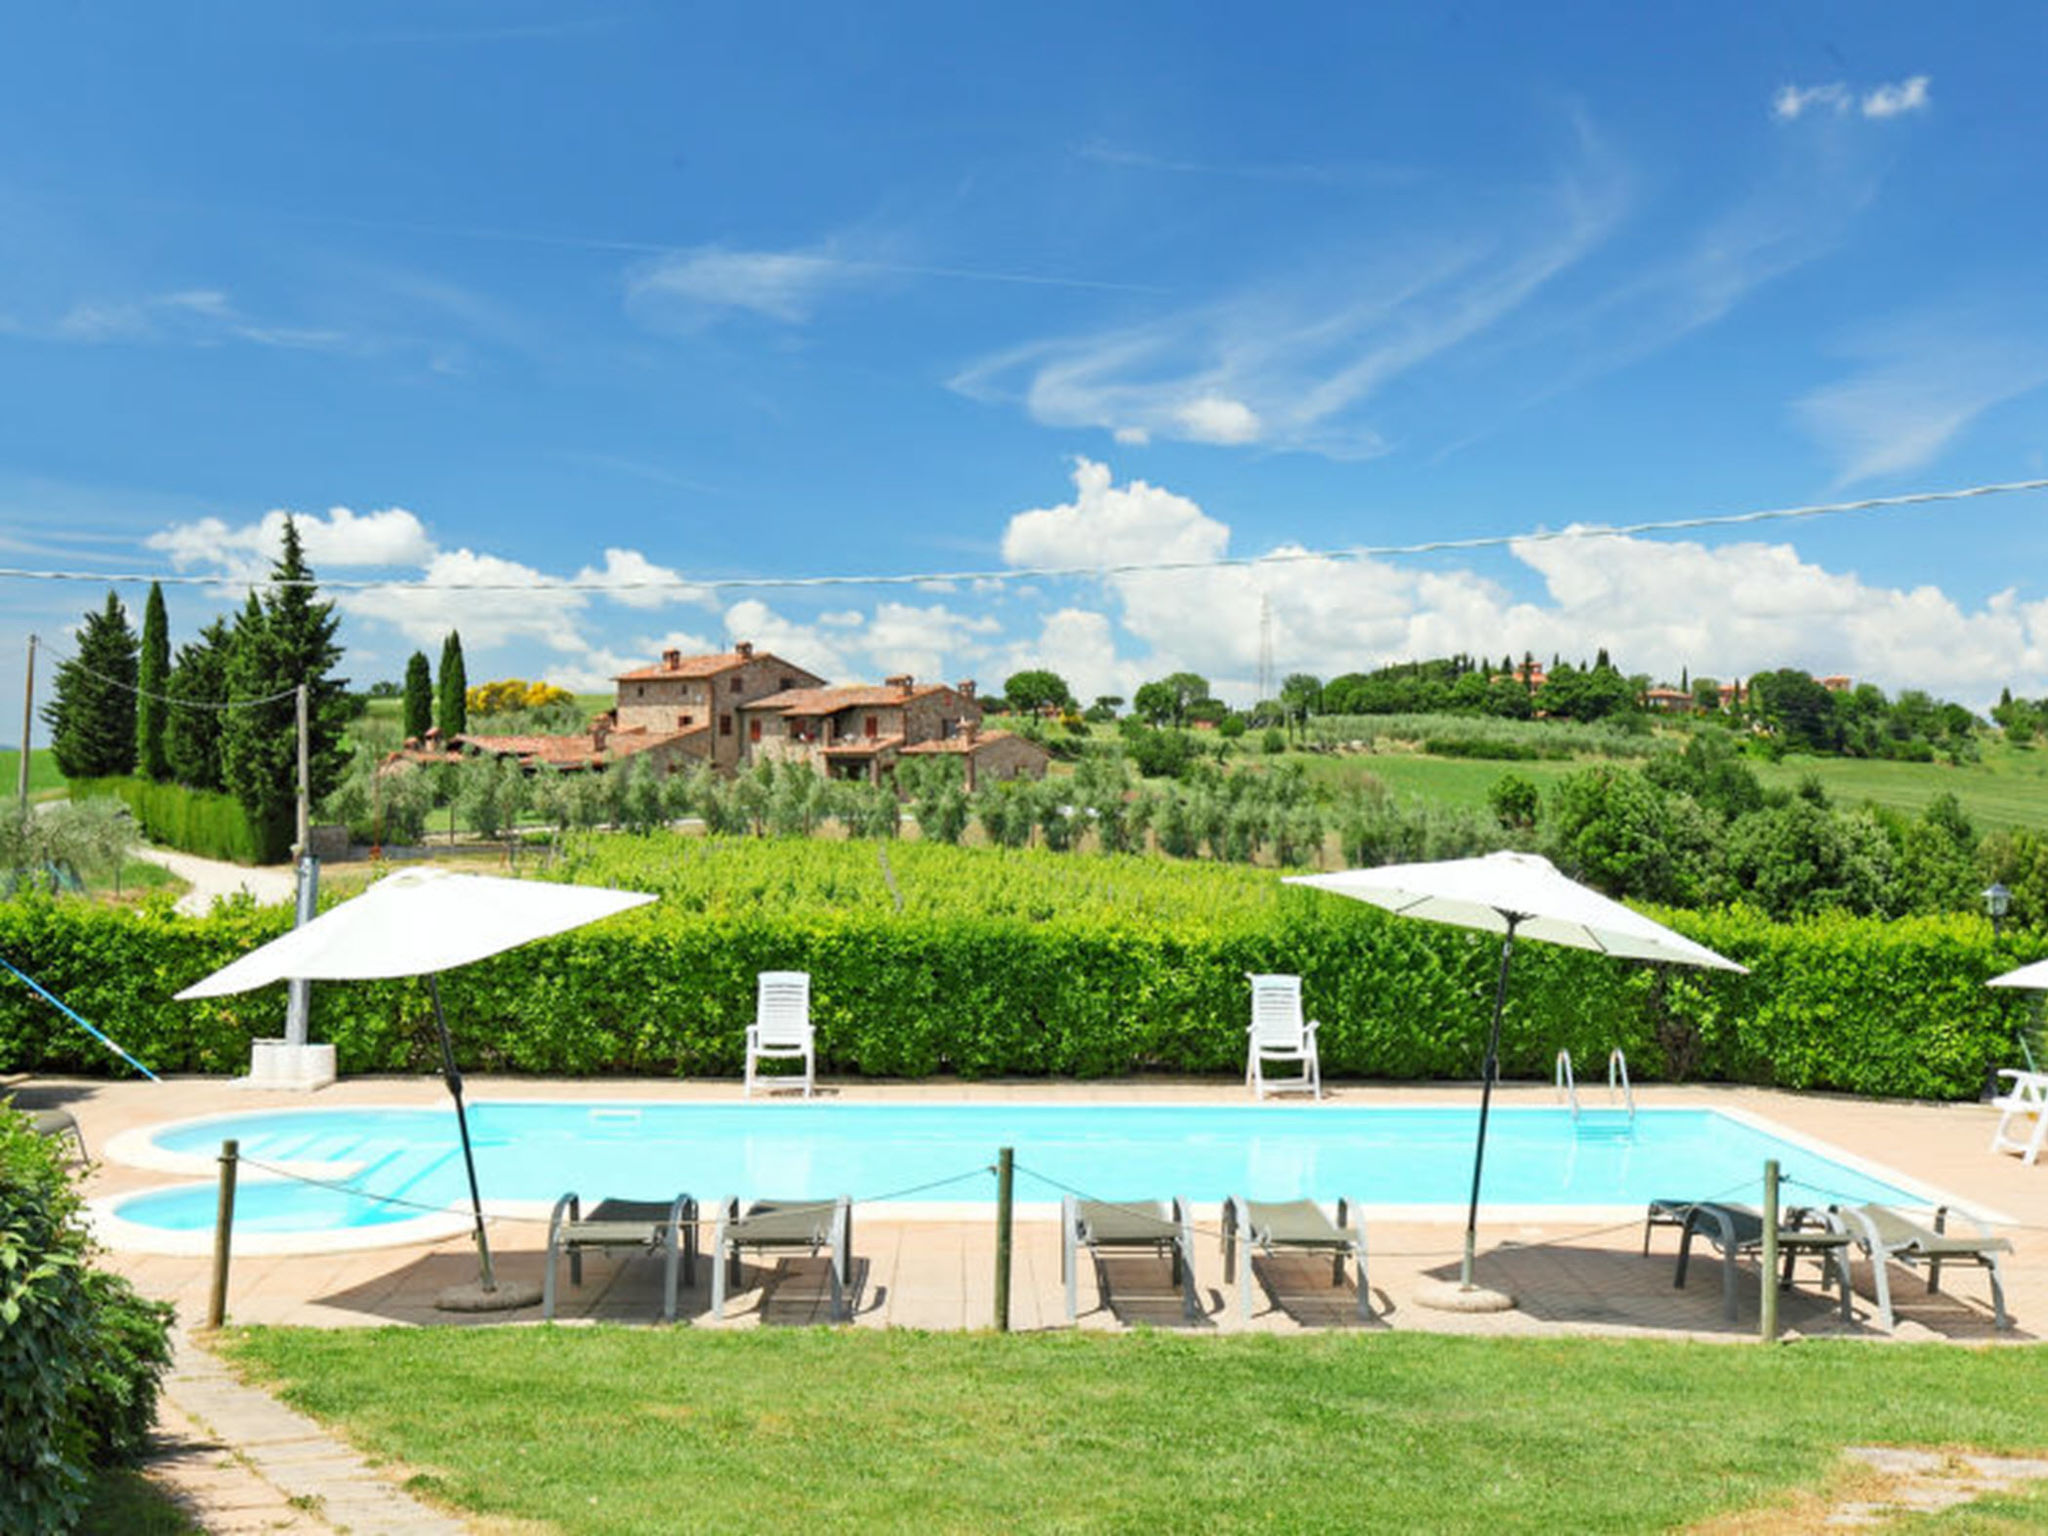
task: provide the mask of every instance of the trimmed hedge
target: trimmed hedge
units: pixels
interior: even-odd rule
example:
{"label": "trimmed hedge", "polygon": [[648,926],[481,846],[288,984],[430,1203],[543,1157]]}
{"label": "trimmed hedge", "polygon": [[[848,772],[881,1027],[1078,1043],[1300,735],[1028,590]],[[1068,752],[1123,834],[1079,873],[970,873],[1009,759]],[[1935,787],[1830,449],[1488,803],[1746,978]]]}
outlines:
{"label": "trimmed hedge", "polygon": [[[1476,1078],[1497,964],[1498,941],[1281,884],[1269,873],[1172,862],[892,845],[887,854],[905,904],[899,912],[869,845],[707,840],[619,839],[660,865],[660,904],[443,976],[442,989],[465,1066],[526,1074],[738,1074],[758,970],[809,970],[824,1069],[870,1076],[1116,1075],[1139,1070],[1232,1074],[1242,1071],[1247,971],[1299,971],[1328,1075],[1396,1079]],[[2021,1001],[1985,989],[1984,980],[2030,957],[1996,945],[1981,918],[1825,919],[1786,925],[1735,909],[1653,915],[1752,969],[1749,977],[1634,964],[1533,942],[1517,946],[1503,1037],[1504,1075],[1546,1078],[1561,1046],[1591,1075],[1618,1045],[1638,1080],[1699,1079],[1925,1098],[1972,1098],[2008,1055]],[[282,1033],[284,988],[201,1004],[174,1004],[172,993],[285,927],[287,910],[225,904],[206,920],[179,919],[162,902],[133,913],[38,897],[0,905],[0,951],[159,1072],[243,1070],[251,1036]],[[352,1073],[432,1070],[436,1060],[425,988],[409,981],[315,987],[313,1028]],[[26,988],[0,985],[0,1064],[47,1071],[116,1072],[127,1070]],[[931,876],[966,874],[943,900]],[[1068,871],[1071,902],[1056,899]]]}
{"label": "trimmed hedge", "polygon": [[126,803],[148,840],[197,855],[248,865],[276,862],[289,853],[289,832],[286,848],[266,848],[240,803],[230,795],[131,777],[70,780],[69,789],[75,799],[112,796]]}

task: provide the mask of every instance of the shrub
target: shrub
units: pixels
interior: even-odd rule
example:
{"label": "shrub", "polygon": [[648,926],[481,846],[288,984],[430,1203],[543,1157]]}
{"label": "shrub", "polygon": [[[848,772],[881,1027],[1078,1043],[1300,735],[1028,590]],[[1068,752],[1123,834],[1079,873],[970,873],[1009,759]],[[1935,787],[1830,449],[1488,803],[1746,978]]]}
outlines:
{"label": "shrub", "polygon": [[0,1105],[0,1536],[38,1536],[75,1529],[86,1500],[90,1469],[128,1464],[139,1454],[154,1416],[158,1384],[169,1362],[169,1307],[139,1298],[125,1280],[86,1268],[86,1239],[77,1219],[79,1200],[53,1142],[36,1134],[25,1117]]}
{"label": "shrub", "polygon": [[[1498,947],[1484,937],[1281,885],[1273,871],[1226,864],[909,842],[887,850],[895,893],[870,843],[656,835],[569,840],[559,875],[659,893],[655,906],[443,976],[465,1066],[563,1074],[736,1073],[759,969],[809,969],[825,1064],[856,1075],[1240,1071],[1247,970],[1302,973],[1327,1072],[1397,1079],[1475,1076]],[[1833,914],[1781,924],[1748,907],[1651,913],[1752,970],[1750,977],[1645,967],[1533,942],[1518,949],[1502,1048],[1508,1074],[1543,1077],[1560,1046],[1589,1061],[1621,1046],[1640,1080],[1679,1077],[1924,1098],[1972,1098],[2009,1048],[2011,1019],[1984,981],[2029,956],[1995,943],[1981,917],[1862,919]],[[250,1035],[282,1032],[284,988],[186,1006],[169,994],[284,929],[289,911],[223,903],[209,919],[182,919],[161,905],[132,913],[39,897],[0,904],[0,950],[158,1071],[232,1071],[246,1060]],[[405,981],[315,986],[313,1024],[349,1072],[425,1070],[434,1063],[426,989]],[[98,1073],[126,1070],[48,1005],[21,987],[0,990],[0,1060],[51,1071]],[[1162,839],[1198,854],[1203,809],[1180,797],[1160,808]],[[1416,829],[1436,854],[1482,826],[1471,819]]]}
{"label": "shrub", "polygon": [[70,792],[74,798],[113,796],[127,804],[147,840],[201,856],[244,864],[278,862],[289,849],[266,847],[240,803],[230,795],[130,777],[70,781]]}

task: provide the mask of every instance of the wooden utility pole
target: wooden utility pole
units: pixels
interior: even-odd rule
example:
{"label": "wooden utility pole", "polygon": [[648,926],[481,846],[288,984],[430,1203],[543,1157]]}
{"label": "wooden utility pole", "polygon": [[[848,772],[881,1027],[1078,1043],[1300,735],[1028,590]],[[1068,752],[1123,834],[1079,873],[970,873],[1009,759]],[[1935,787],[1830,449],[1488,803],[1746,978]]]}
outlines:
{"label": "wooden utility pole", "polygon": [[20,758],[18,766],[18,796],[20,813],[25,817],[28,810],[30,767],[30,741],[33,719],[34,678],[35,658],[38,640],[32,633],[28,638],[27,662],[22,729],[20,743]]}

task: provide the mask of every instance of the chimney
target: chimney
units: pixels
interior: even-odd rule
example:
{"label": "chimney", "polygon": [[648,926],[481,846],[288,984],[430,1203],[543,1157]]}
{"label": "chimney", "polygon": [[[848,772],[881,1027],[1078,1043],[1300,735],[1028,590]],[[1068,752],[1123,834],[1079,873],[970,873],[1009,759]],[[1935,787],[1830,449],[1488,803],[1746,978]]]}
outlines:
{"label": "chimney", "polygon": [[976,695],[976,682],[972,679],[965,679],[955,685],[956,692],[966,699],[974,699]]}
{"label": "chimney", "polygon": [[913,676],[909,674],[899,674],[885,679],[885,686],[895,689],[904,694],[910,693],[913,689]]}
{"label": "chimney", "polygon": [[591,732],[593,753],[604,752],[611,729],[611,724],[609,718],[601,715],[593,722]]}
{"label": "chimney", "polygon": [[670,649],[663,652],[663,664],[666,669],[672,671],[679,670],[681,659],[680,650]]}
{"label": "chimney", "polygon": [[754,647],[751,641],[741,641],[735,643],[734,649],[737,656],[742,660],[750,659],[753,655]]}

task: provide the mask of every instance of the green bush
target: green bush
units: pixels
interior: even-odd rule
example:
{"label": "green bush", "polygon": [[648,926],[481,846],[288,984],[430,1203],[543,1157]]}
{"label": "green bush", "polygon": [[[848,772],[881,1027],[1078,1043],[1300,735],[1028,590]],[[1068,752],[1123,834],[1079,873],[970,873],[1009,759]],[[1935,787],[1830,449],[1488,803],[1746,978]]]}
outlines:
{"label": "green bush", "polygon": [[77,1219],[79,1200],[53,1141],[36,1134],[27,1118],[0,1104],[0,1536],[36,1536],[75,1529],[87,1501],[91,1470],[133,1463],[154,1419],[158,1383],[169,1362],[170,1307],[140,1298],[123,1279],[86,1268],[87,1243]]}
{"label": "green bush", "polygon": [[[445,975],[441,983],[465,1064],[479,1069],[575,1075],[738,1073],[758,970],[807,969],[827,1069],[870,1076],[1045,1074],[1091,1077],[1145,1070],[1230,1074],[1242,1069],[1246,971],[1300,972],[1328,1074],[1398,1079],[1475,1077],[1499,949],[1492,939],[1281,884],[1272,870],[1137,857],[945,846],[656,835],[571,839],[560,872],[583,883],[649,889],[664,898],[651,907]],[[1639,1080],[1689,1078],[1930,1098],[1972,1098],[2011,1046],[2006,1001],[1982,983],[2028,956],[1995,945],[1982,918],[1920,917],[1891,921],[1825,916],[1785,925],[1740,908],[1652,915],[1752,969],[1749,977],[1638,965],[1533,942],[1518,947],[1503,1037],[1504,1071],[1543,1078],[1559,1047],[1595,1063],[1620,1046]],[[41,897],[0,904],[0,950],[158,1071],[233,1071],[246,1062],[250,1037],[282,1032],[284,988],[190,1005],[170,1003],[173,992],[283,929],[289,912],[232,904],[206,919],[181,919],[160,904],[132,914]],[[313,1026],[350,1073],[427,1070],[435,1063],[427,993],[416,981],[315,986]],[[121,1072],[115,1059],[24,988],[0,990],[0,1061],[57,1072]]]}
{"label": "green bush", "polygon": [[130,777],[70,781],[70,792],[74,798],[116,797],[126,803],[149,841],[198,855],[247,865],[277,862],[287,856],[290,849],[265,847],[240,803],[230,795]]}

